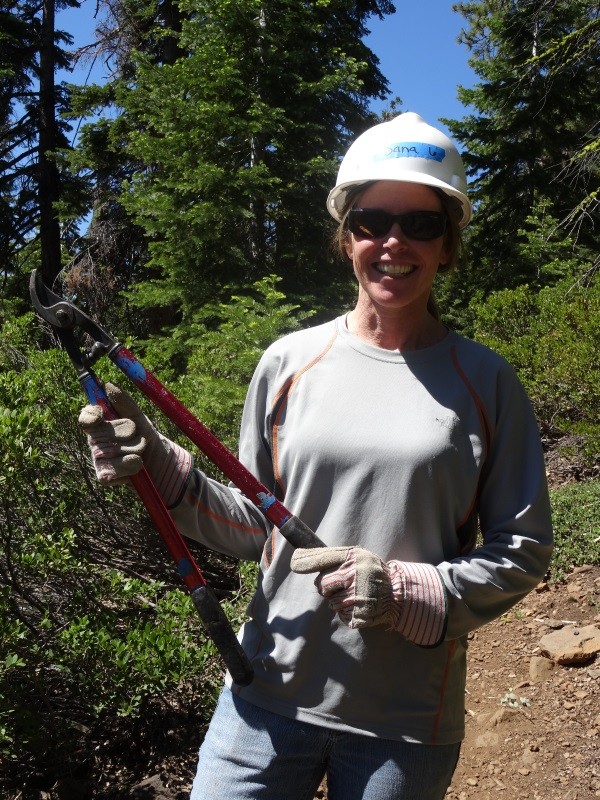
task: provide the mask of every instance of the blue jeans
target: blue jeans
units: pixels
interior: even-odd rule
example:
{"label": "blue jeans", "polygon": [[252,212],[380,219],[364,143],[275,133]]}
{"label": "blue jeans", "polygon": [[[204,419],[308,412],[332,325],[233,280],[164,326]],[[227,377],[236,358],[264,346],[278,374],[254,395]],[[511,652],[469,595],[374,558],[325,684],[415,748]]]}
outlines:
{"label": "blue jeans", "polygon": [[459,756],[460,743],[442,746],[413,744],[335,731],[284,717],[252,705],[224,689],[200,751],[198,768],[189,800],[312,800],[323,777],[327,774],[329,800],[442,800],[449,785]]}

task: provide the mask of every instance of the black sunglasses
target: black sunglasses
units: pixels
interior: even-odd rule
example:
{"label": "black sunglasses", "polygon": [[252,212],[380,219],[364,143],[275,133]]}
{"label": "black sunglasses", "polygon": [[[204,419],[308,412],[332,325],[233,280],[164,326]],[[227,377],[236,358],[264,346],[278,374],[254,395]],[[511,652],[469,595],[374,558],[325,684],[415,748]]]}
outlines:
{"label": "black sunglasses", "polygon": [[383,237],[389,232],[395,222],[399,224],[403,234],[409,238],[420,241],[428,241],[442,236],[446,230],[447,222],[446,216],[443,212],[433,211],[417,211],[394,215],[380,209],[368,208],[353,208],[348,213],[345,225],[356,237],[372,239]]}

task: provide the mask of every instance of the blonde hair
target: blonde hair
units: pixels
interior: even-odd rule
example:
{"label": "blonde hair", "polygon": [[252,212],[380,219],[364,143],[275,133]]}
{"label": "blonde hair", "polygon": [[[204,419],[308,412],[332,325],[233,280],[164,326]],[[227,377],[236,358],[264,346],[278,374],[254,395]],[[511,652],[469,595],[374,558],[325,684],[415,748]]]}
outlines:
{"label": "blonde hair", "polygon": [[[462,233],[459,223],[461,218],[462,212],[459,201],[436,188],[430,187],[439,197],[445,214],[448,220],[445,236],[448,256],[447,261],[439,266],[439,272],[448,273],[456,270],[460,260],[463,246]],[[341,220],[332,238],[332,248],[343,261],[348,260],[347,246],[349,241],[350,234],[346,226],[346,220],[349,213],[365,190],[377,182],[371,181],[353,187],[347,191],[344,205],[341,215]],[[436,320],[440,320],[440,312],[432,290],[428,299],[427,309]]]}

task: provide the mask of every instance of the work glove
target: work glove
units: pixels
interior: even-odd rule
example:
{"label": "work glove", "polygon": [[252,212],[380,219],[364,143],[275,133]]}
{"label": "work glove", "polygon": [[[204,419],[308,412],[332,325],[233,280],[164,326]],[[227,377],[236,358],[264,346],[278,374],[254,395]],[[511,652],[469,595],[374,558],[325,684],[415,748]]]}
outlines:
{"label": "work glove", "polygon": [[120,418],[106,421],[101,407],[97,405],[86,405],[79,415],[79,424],[87,436],[96,475],[100,483],[110,486],[128,482],[128,478],[137,473],[145,466],[167,507],[175,506],[180,500],[193,465],[193,460],[190,453],[158,432],[130,395],[113,384],[107,383],[104,388],[110,403]]}
{"label": "work glove", "polygon": [[291,560],[291,569],[297,573],[319,573],[314,581],[318,592],[327,599],[330,607],[349,628],[360,628],[384,625],[419,645],[432,646],[440,643],[445,631],[447,612],[446,591],[440,574],[432,565],[397,561],[384,562],[376,555],[364,548],[343,546],[295,550]]}

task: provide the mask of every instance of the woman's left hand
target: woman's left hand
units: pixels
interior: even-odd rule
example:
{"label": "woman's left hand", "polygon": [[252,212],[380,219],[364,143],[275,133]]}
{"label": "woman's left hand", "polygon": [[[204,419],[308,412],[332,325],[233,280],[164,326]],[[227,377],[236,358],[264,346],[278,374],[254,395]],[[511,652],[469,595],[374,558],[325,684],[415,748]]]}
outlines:
{"label": "woman's left hand", "polygon": [[291,569],[297,573],[320,572],[314,582],[320,594],[329,601],[330,608],[339,615],[340,619],[352,629],[385,624],[396,629],[402,606],[401,577],[398,573],[397,562],[385,563],[376,555],[361,547],[327,547],[325,548],[299,549],[295,551],[291,560]]}

